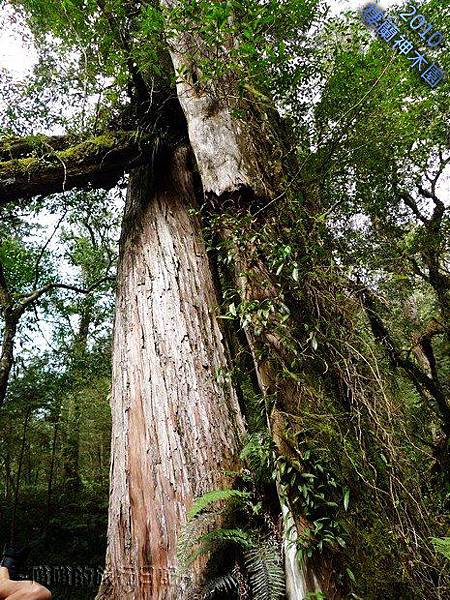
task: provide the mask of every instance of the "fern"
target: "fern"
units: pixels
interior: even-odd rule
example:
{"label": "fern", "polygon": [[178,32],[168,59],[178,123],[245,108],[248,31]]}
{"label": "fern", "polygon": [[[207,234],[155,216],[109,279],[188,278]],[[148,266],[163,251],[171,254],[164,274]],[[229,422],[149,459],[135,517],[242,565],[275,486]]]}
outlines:
{"label": "fern", "polygon": [[[252,537],[245,531],[241,529],[230,529],[218,528],[201,535],[195,540],[195,548],[185,556],[180,558],[180,562],[184,560],[184,567],[185,569],[201,556],[211,553],[216,550],[221,546],[226,545],[235,545],[242,549],[247,550],[253,548],[254,544]],[[189,546],[192,548],[193,544]]]}
{"label": "fern", "polygon": [[195,559],[193,550],[198,544],[198,542],[202,534],[216,519],[216,515],[212,513],[207,513],[203,515],[197,515],[197,517],[188,522],[183,529],[178,540],[177,551],[177,560],[179,564],[181,573],[185,572]]}
{"label": "fern", "polygon": [[246,373],[242,373],[239,382],[244,398],[246,416],[248,424],[248,429],[250,432],[261,431],[267,426],[266,413],[266,399],[263,395],[256,393],[251,380]]}
{"label": "fern", "polygon": [[225,489],[221,490],[214,490],[203,495],[195,500],[193,505],[188,514],[188,520],[194,519],[212,504],[223,501],[228,501],[237,500],[240,502],[245,502],[250,499],[250,494],[247,492],[234,489]]}
{"label": "fern", "polygon": [[234,503],[241,506],[247,506],[250,502],[251,496],[249,492],[233,489],[211,491],[196,499],[188,514],[188,521],[183,530],[178,541],[177,556],[181,571],[185,571],[198,557],[208,553],[214,547],[222,543],[234,543],[243,548],[251,547],[248,534],[242,529],[215,529],[205,533],[216,520],[218,516],[223,510],[216,510],[206,511],[211,505],[221,502],[227,502],[227,509]]}
{"label": "fern", "polygon": [[433,544],[436,551],[450,561],[450,537],[446,537],[444,538],[432,538],[431,540]]}
{"label": "fern", "polygon": [[259,600],[279,600],[285,597],[285,579],[279,552],[275,546],[267,542],[261,543],[246,552],[244,558],[253,597]]}
{"label": "fern", "polygon": [[201,597],[202,600],[209,600],[220,594],[236,591],[238,587],[238,583],[231,573],[229,573],[214,578],[207,582],[204,587]]}
{"label": "fern", "polygon": [[209,547],[224,543],[231,543],[248,550],[253,549],[255,545],[254,541],[250,533],[242,529],[238,528],[231,529],[219,528],[220,529],[215,529],[200,536],[199,543],[205,547]]}
{"label": "fern", "polygon": [[248,467],[254,476],[256,482],[268,483],[273,479],[274,467],[272,441],[269,432],[265,431],[252,434],[248,437],[245,445],[240,454],[240,458]]}

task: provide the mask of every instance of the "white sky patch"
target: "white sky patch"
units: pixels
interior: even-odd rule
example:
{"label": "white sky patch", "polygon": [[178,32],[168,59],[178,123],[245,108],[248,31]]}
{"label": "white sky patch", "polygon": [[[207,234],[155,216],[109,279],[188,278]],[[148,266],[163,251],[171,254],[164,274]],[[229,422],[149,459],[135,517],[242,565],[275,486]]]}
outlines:
{"label": "white sky patch", "polygon": [[24,43],[20,36],[13,31],[3,33],[0,43],[0,67],[7,69],[13,76],[18,78],[22,77],[31,69],[35,62],[37,57],[36,52],[33,48],[25,48]]}
{"label": "white sky patch", "polygon": [[[370,2],[367,0],[341,0],[339,1],[332,1],[327,3],[332,6],[332,10],[336,12],[341,12],[353,9],[353,10],[358,10]],[[396,4],[399,5],[399,0],[382,0],[375,3],[380,4],[382,8],[388,9]]]}
{"label": "white sky patch", "polygon": [[17,17],[11,7],[2,2],[0,8],[0,30],[2,31],[0,39],[0,67],[8,70],[15,79],[21,79],[33,66],[37,60],[37,53],[32,41],[31,35],[27,28],[20,18]]}

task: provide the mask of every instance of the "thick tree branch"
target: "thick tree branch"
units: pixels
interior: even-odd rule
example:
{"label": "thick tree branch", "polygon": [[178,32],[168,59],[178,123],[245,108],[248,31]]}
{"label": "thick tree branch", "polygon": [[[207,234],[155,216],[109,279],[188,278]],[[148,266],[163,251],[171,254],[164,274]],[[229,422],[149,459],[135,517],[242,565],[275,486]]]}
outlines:
{"label": "thick tree branch", "polygon": [[5,136],[0,142],[0,162],[28,157],[31,155],[39,155],[48,154],[49,150],[54,151],[60,151],[72,146],[76,145],[82,141],[74,136],[47,136],[39,134],[21,137],[11,136]]}
{"label": "thick tree branch", "polygon": [[11,303],[11,295],[9,290],[4,272],[3,264],[0,261],[0,307],[3,311],[6,310]]}
{"label": "thick tree branch", "polygon": [[[7,156],[9,151],[20,158],[13,158],[0,162],[0,206],[10,201],[66,191],[73,188],[90,186],[108,189],[116,184],[124,172],[152,160],[152,150],[155,143],[154,136],[141,135],[131,132],[114,132],[91,138],[74,144],[72,138],[40,138],[38,143],[35,138],[16,139],[13,145],[9,140],[0,145],[0,157]],[[37,149],[41,154],[36,154]]]}
{"label": "thick tree branch", "polygon": [[442,237],[443,233],[442,226],[446,210],[445,203],[436,195],[436,185],[450,159],[446,160],[441,156],[441,165],[434,178],[427,177],[431,184],[431,190],[426,188],[419,184],[416,191],[425,199],[434,203],[432,214],[427,218],[420,210],[417,201],[410,193],[397,189],[398,196],[408,206],[415,216],[423,225],[421,240],[420,255],[428,274],[420,266],[414,256],[408,256],[414,272],[431,285],[436,294],[444,322],[448,321],[450,313],[450,279],[443,269],[443,250]]}
{"label": "thick tree branch", "polygon": [[400,197],[418,219],[425,224],[427,223],[426,217],[421,213],[415,200],[409,193],[403,191],[399,193]]}
{"label": "thick tree branch", "polygon": [[430,191],[422,186],[418,186],[418,190],[423,197],[433,200],[435,207],[432,219],[437,220],[441,219],[445,211],[445,206],[443,202],[439,199],[434,190]]}
{"label": "thick tree branch", "polygon": [[438,154],[440,162],[437,170],[433,178],[426,174],[426,177],[431,184],[432,194],[428,197],[436,196],[436,189],[438,182],[440,178],[444,172],[447,166],[450,162],[450,156],[444,159],[443,152],[440,150]]}

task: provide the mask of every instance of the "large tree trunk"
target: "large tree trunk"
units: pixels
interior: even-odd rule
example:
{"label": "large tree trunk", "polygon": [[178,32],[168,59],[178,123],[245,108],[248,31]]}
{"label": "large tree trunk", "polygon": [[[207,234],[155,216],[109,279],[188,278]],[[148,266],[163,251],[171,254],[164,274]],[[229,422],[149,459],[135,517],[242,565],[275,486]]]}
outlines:
{"label": "large tree trunk", "polygon": [[206,561],[198,561],[187,576],[175,578],[177,541],[186,519],[186,512],[195,497],[228,484],[224,469],[233,469],[244,428],[236,396],[231,386],[217,384],[215,374],[227,365],[226,347],[215,314],[217,301],[209,264],[198,221],[188,209],[196,203],[187,149],[181,148],[158,167],[158,178],[151,188],[148,169],[141,168],[131,175],[121,246],[114,341],[112,408],[113,420],[111,482],[107,561],[105,575],[98,598],[111,600],[140,599],[184,599],[188,587],[202,578]]}
{"label": "large tree trunk", "polygon": [[[281,130],[279,140],[274,140],[265,130],[270,117],[262,111],[256,115],[251,112],[249,106],[238,106],[247,112],[247,119],[237,119],[232,115],[237,106],[236,100],[239,96],[236,90],[229,89],[228,81],[223,82],[223,93],[219,99],[207,83],[202,82],[195,63],[196,48],[202,48],[202,41],[187,31],[174,36],[168,43],[174,68],[179,75],[177,79],[177,94],[186,119],[190,141],[195,157],[205,196],[220,207],[222,201],[232,201],[237,209],[248,208],[248,202],[256,200],[268,201],[279,193],[279,174],[274,167],[282,141]],[[284,535],[286,587],[289,600],[302,600],[301,596],[319,591],[320,586],[314,573],[323,569],[322,565],[299,565],[291,554],[296,545],[297,532],[286,526]],[[276,378],[270,368],[265,372],[266,365],[261,364],[255,351],[255,340],[247,330],[247,338],[252,351],[261,390],[264,394]],[[290,511],[289,503],[280,496],[280,506],[285,518],[285,522],[298,523]],[[261,291],[245,284],[242,293],[249,301],[260,299]],[[236,248],[235,260],[238,266],[246,265],[248,256],[239,256],[240,249]],[[163,0],[168,9],[177,4],[177,0]],[[242,287],[241,274],[237,274],[235,283],[237,288]],[[256,260],[249,268],[258,270],[260,266]]]}

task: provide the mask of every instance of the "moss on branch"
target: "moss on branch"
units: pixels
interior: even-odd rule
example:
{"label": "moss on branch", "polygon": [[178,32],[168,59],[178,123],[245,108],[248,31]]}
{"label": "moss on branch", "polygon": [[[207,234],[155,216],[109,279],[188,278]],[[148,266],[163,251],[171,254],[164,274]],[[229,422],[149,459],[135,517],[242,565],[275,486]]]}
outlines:
{"label": "moss on branch", "polygon": [[114,186],[125,171],[145,163],[151,159],[151,149],[155,143],[155,139],[147,135],[138,135],[133,132],[110,132],[81,141],[76,140],[72,137],[52,137],[36,136],[4,141],[0,146],[0,157],[5,158],[0,164],[0,205],[17,199],[66,191],[76,187],[98,187],[109,188]]}

